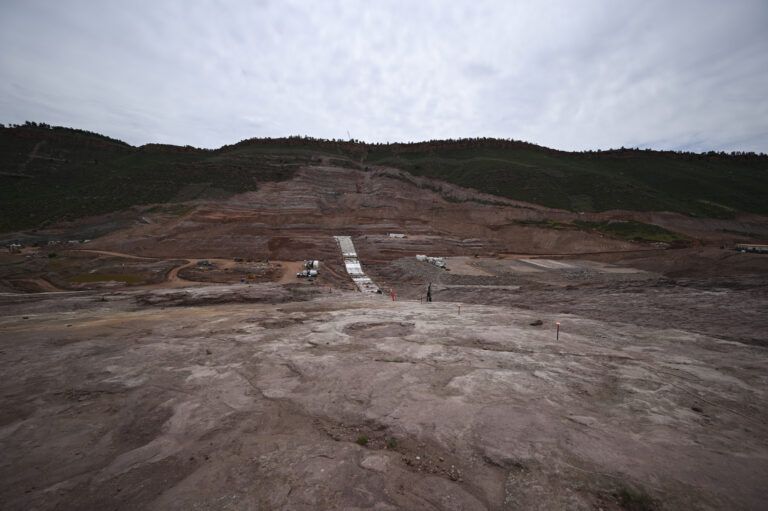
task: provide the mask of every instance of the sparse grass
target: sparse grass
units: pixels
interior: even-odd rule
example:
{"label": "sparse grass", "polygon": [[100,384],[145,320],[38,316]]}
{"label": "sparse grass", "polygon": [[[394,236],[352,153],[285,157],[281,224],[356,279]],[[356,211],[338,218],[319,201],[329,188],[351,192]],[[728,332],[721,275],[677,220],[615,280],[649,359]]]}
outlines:
{"label": "sparse grass", "polygon": [[113,281],[123,282],[127,284],[139,284],[145,281],[141,276],[133,274],[116,274],[96,273],[90,274],[82,274],[73,276],[69,278],[69,281],[73,283],[89,283]]}
{"label": "sparse grass", "polygon": [[518,220],[514,222],[520,225],[554,229],[558,230],[573,229],[574,225],[571,224],[558,222],[550,219],[543,220]]}
{"label": "sparse grass", "polygon": [[612,237],[621,239],[645,242],[663,242],[667,243],[682,242],[688,241],[687,237],[673,232],[652,224],[648,224],[634,221],[617,221],[599,222],[575,221],[573,224],[582,229],[589,229],[598,231]]}
{"label": "sparse grass", "polygon": [[656,225],[633,221],[617,221],[595,222],[577,220],[572,223],[559,222],[549,219],[542,220],[516,220],[516,224],[520,225],[559,230],[575,229],[594,230],[615,238],[644,242],[660,242],[671,243],[688,241],[687,237],[667,230]]}
{"label": "sparse grass", "polygon": [[365,435],[361,435],[356,439],[356,443],[362,446],[367,446],[369,441],[369,438]]}
{"label": "sparse grass", "polygon": [[182,216],[188,213],[194,209],[194,207],[186,204],[178,203],[173,203],[169,204],[166,204],[154,206],[146,211],[153,213],[158,213],[167,214],[175,216]]}
{"label": "sparse grass", "polygon": [[386,441],[386,447],[391,450],[396,449],[398,444],[397,439],[393,437],[389,437]]}

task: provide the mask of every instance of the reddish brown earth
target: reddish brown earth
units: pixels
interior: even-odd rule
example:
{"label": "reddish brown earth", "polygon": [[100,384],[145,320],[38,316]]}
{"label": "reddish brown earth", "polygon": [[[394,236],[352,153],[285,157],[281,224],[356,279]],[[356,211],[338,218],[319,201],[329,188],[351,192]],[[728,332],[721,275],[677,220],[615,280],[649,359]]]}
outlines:
{"label": "reddish brown earth", "polygon": [[[736,253],[731,247],[745,232],[768,237],[768,219],[748,215],[730,220],[695,219],[669,213],[611,212],[583,215],[500,199],[387,169],[365,172],[335,167],[314,167],[301,170],[293,181],[264,184],[259,190],[220,201],[199,201],[171,210],[144,208],[58,226],[34,235],[79,240],[78,228],[109,233],[84,244],[67,244],[0,256],[0,500],[2,509],[422,509],[445,510],[484,509],[763,509],[768,475],[768,357],[768,256]],[[614,239],[592,232],[537,227],[520,221],[628,219],[654,223],[692,238],[691,247],[674,249]],[[387,292],[380,296],[357,293],[345,270],[333,235],[351,235],[365,272]],[[322,260],[318,279],[295,279],[304,259]],[[447,257],[445,270],[415,259],[417,254]],[[430,283],[434,303],[421,302]]]}

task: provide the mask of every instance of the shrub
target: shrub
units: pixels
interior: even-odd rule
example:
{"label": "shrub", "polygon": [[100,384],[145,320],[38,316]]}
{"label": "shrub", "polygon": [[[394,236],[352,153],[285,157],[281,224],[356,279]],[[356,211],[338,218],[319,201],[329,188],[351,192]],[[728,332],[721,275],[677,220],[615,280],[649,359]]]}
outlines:
{"label": "shrub", "polygon": [[619,503],[622,508],[628,511],[653,511],[657,509],[657,507],[653,499],[647,494],[642,491],[640,491],[625,487],[620,489],[616,494]]}

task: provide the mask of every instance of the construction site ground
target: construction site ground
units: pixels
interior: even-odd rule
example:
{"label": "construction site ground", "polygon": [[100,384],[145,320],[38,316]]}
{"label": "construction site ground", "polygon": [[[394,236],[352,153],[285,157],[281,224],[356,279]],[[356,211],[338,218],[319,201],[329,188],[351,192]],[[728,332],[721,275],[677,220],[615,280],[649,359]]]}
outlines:
{"label": "construction site ground", "polygon": [[[487,196],[382,170],[368,173],[327,167],[301,170],[295,179],[221,201],[192,203],[178,216],[137,211],[152,223],[93,219],[83,223],[92,231],[100,223],[119,226],[86,244],[38,247],[0,256],[0,503],[2,510],[269,509],[593,510],[764,509],[768,464],[768,256],[738,253],[727,246],[739,240],[738,232],[768,232],[765,219],[750,217],[721,220],[690,219],[671,214],[615,212],[585,215],[594,220],[616,217],[652,220],[692,238],[679,248],[609,238],[594,232],[537,227],[518,221],[546,216],[564,221],[580,215],[516,203],[492,204]],[[364,271],[384,293],[360,294],[346,272],[335,236],[351,236]],[[320,259],[320,275],[314,279],[296,279],[305,259]],[[67,224],[34,236],[74,236],[76,226]],[[415,259],[416,254],[445,257],[446,270]],[[434,302],[425,303],[428,285]]]}

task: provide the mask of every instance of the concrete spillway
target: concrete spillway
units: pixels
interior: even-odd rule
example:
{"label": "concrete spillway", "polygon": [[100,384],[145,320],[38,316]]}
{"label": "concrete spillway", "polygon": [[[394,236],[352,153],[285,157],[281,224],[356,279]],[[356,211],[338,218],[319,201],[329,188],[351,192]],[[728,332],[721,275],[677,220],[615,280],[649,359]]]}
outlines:
{"label": "concrete spillway", "polygon": [[378,286],[368,277],[364,273],[353,243],[350,236],[334,236],[340,248],[346,269],[353,281],[361,292],[374,293],[379,291]]}

